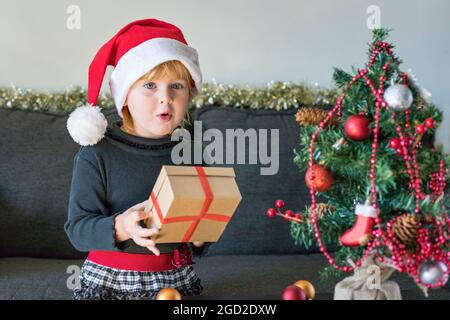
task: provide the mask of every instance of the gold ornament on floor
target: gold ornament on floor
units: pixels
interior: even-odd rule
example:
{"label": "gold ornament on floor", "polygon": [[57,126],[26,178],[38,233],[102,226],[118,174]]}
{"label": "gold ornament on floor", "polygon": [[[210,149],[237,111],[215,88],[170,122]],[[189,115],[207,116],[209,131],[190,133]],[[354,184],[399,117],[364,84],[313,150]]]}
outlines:
{"label": "gold ornament on floor", "polygon": [[397,239],[403,243],[403,244],[408,245],[413,244],[417,236],[417,233],[420,227],[420,221],[417,216],[413,214],[408,214],[403,214],[395,220],[392,226],[392,230]]}
{"label": "gold ornament on floor", "polygon": [[294,285],[300,288],[305,292],[307,301],[308,300],[313,300],[315,296],[315,289],[314,287],[309,281],[305,280],[300,280],[296,282],[295,281]]}
{"label": "gold ornament on floor", "polygon": [[156,300],[181,300],[181,295],[178,290],[177,290],[173,288],[162,288],[158,293],[156,297]]}
{"label": "gold ornament on floor", "polygon": [[[319,220],[324,216],[329,214],[335,211],[336,210],[333,206],[326,203],[320,203],[316,204],[316,219]],[[308,223],[311,224],[312,224],[312,210],[313,209],[309,208],[308,213]]]}
{"label": "gold ornament on floor", "polygon": [[[296,122],[304,126],[317,125],[321,124],[319,123],[324,120],[328,113],[328,111],[320,108],[314,107],[301,107],[298,111],[295,116],[296,118]],[[329,125],[337,125],[338,122],[336,117],[332,117],[329,122]]]}

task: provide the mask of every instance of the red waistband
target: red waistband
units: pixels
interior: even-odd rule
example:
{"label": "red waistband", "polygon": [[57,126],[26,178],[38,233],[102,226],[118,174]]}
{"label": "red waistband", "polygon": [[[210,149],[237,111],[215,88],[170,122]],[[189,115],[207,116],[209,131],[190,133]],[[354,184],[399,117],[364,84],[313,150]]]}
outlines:
{"label": "red waistband", "polygon": [[192,260],[191,253],[186,245],[182,247],[184,248],[175,250],[171,253],[162,253],[158,256],[151,254],[139,254],[111,251],[106,251],[98,250],[89,252],[87,259],[92,262],[108,267],[124,270],[151,272],[165,271],[182,267],[188,265],[195,264]]}

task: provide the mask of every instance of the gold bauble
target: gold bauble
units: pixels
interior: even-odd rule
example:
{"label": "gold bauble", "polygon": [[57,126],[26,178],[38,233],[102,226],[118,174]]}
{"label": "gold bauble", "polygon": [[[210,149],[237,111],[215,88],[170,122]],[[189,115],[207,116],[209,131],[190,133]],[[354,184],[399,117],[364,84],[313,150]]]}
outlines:
{"label": "gold bauble", "polygon": [[156,297],[156,300],[181,300],[181,294],[176,289],[172,288],[164,288],[159,291]]}
{"label": "gold bauble", "polygon": [[300,280],[296,282],[295,281],[294,285],[300,288],[305,292],[308,301],[314,299],[315,295],[315,289],[313,285],[309,282],[305,280]]}

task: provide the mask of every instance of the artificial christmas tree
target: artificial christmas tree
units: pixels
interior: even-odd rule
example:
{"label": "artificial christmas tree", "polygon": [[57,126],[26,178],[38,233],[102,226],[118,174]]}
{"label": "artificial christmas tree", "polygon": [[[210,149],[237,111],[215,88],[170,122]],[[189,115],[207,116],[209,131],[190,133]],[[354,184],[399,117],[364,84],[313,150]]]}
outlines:
{"label": "artificial christmas tree", "polygon": [[[447,209],[448,196],[444,193],[447,168],[450,159],[432,144],[434,130],[442,120],[442,113],[423,95],[424,89],[416,86],[415,78],[400,70],[401,61],[393,52],[394,46],[386,41],[389,29],[375,29],[369,51],[369,61],[365,68],[353,71],[354,75],[335,68],[334,79],[341,93],[334,106],[318,121],[303,121],[304,117],[296,116],[300,123],[300,149],[295,150],[295,162],[307,175],[307,181],[315,181],[314,167],[326,168],[334,181],[324,188],[316,187],[314,183],[307,183],[311,197],[311,203],[302,214],[302,223],[291,223],[291,233],[296,243],[310,248],[315,240],[330,264],[322,275],[331,275],[332,271],[349,272],[359,268],[367,257],[373,257],[380,262],[388,262],[398,271],[408,273],[423,289],[443,286],[447,282],[450,262],[449,245],[449,221]],[[318,196],[321,203],[334,209],[318,217]],[[333,253],[327,251],[331,244],[339,249]],[[324,114],[309,110],[308,114]],[[359,258],[353,263],[347,262],[355,257]]]}

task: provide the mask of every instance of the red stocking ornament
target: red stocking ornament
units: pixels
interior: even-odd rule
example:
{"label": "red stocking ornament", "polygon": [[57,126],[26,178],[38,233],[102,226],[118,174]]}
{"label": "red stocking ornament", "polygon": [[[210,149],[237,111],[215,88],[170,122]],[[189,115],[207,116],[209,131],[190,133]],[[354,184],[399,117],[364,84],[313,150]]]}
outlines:
{"label": "red stocking ornament", "polygon": [[374,223],[374,218],[376,218],[376,212],[374,207],[370,205],[357,204],[355,209],[356,219],[355,223],[352,228],[345,232],[340,238],[340,243],[345,246],[352,247],[358,246],[365,245],[370,241],[372,235],[372,231]]}

